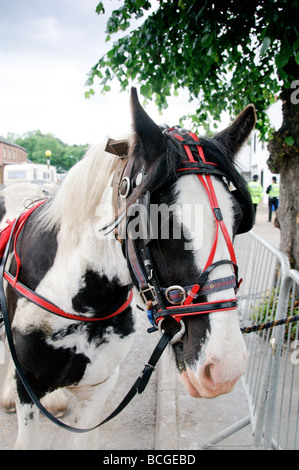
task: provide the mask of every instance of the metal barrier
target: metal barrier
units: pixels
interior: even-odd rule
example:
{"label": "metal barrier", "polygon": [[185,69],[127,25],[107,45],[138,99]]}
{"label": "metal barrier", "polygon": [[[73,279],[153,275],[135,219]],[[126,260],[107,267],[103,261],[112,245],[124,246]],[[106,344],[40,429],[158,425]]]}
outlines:
{"label": "metal barrier", "polygon": [[[205,443],[204,447],[210,447],[214,445],[248,425],[252,425],[253,437],[252,446],[256,449],[299,449],[299,349],[298,330],[298,322],[275,327],[244,335],[249,353],[249,357],[244,375],[242,379],[248,400],[250,414],[243,419],[218,434]],[[298,314],[299,271],[290,270],[288,258],[282,253],[252,231],[248,234],[236,237],[235,246],[240,274],[244,279],[239,292],[239,301],[240,323],[241,328],[270,321],[277,320]]]}

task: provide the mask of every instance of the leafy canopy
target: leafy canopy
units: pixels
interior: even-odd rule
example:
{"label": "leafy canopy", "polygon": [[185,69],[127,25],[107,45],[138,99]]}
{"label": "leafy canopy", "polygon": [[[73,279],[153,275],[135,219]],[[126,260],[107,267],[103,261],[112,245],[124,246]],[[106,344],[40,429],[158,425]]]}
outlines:
{"label": "leafy canopy", "polygon": [[[107,42],[115,32],[130,31],[115,41],[110,49],[91,69],[87,83],[90,88],[85,94],[87,98],[96,92],[92,87],[98,80],[103,93],[111,90],[109,83],[116,78],[119,82],[122,90],[126,89],[132,81],[139,82],[141,94],[147,99],[154,99],[160,110],[167,107],[168,96],[177,94],[181,88],[188,88],[190,100],[196,99],[199,105],[194,115],[190,116],[195,126],[207,124],[212,117],[216,121],[220,120],[221,112],[225,110],[234,115],[242,110],[248,103],[254,103],[257,109],[258,121],[257,125],[263,139],[269,132],[269,122],[266,111],[270,104],[274,102],[282,85],[288,88],[295,78],[286,67],[291,60],[299,66],[298,0],[223,0],[219,1],[189,0],[158,0],[158,7],[152,12],[152,2],[145,0],[124,0],[122,6],[113,12],[107,22]],[[99,15],[105,13],[104,2],[99,2],[96,11]],[[139,20],[140,25],[134,29],[129,30],[132,20]]]}

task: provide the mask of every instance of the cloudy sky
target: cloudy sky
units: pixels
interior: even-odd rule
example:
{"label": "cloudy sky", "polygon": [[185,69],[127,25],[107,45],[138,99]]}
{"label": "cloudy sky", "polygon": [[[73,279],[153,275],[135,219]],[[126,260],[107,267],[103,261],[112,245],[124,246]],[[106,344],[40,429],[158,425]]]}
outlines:
{"label": "cloudy sky", "polygon": [[[120,93],[118,84],[104,96],[99,92],[88,100],[84,97],[86,77],[90,69],[109,48],[110,44],[105,42],[105,25],[110,12],[122,4],[119,0],[104,0],[106,12],[105,16],[95,14],[98,0],[0,0],[0,136],[6,136],[8,132],[13,132],[21,135],[28,131],[39,129],[44,133],[50,132],[70,144],[96,143],[107,135],[116,137],[130,131],[131,123],[128,92]],[[167,116],[160,117],[153,105],[146,109],[161,123],[167,120]],[[175,112],[171,109],[171,116],[177,119],[187,111],[178,105]]]}
{"label": "cloudy sky", "polygon": [[[96,143],[105,136],[117,137],[130,131],[131,121],[129,109],[129,92],[120,93],[117,83],[112,91],[103,96],[98,92],[87,101],[84,96],[87,74],[90,69],[109,48],[110,44],[105,42],[105,25],[111,11],[119,7],[122,2],[118,0],[104,0],[106,15],[96,15],[95,10],[98,0],[0,0],[0,135],[5,137],[9,132],[20,134],[38,129],[45,133],[50,132],[68,144]],[[153,104],[146,108],[157,124],[167,122],[171,125],[178,123],[179,116],[195,109],[197,103],[188,104],[187,94],[175,99],[163,116],[159,115]]]}

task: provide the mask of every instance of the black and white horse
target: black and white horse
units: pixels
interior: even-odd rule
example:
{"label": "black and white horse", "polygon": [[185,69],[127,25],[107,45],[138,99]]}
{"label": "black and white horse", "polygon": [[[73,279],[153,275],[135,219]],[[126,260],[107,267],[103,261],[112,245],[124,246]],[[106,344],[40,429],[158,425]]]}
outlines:
{"label": "black and white horse", "polygon": [[[230,391],[243,372],[246,359],[246,348],[239,326],[235,300],[236,282],[236,268],[231,241],[235,234],[250,230],[253,221],[251,202],[244,182],[234,167],[234,157],[255,125],[255,108],[249,105],[228,128],[213,138],[201,138],[199,143],[195,135],[182,130],[158,127],[143,110],[133,88],[131,98],[134,132],[128,141],[129,157],[121,159],[108,151],[109,141],[90,149],[83,160],[73,167],[55,196],[32,212],[18,234],[16,249],[21,264],[18,269],[18,281],[68,314],[68,318],[48,312],[22,295],[9,283],[6,287],[7,306],[16,350],[25,376],[39,398],[63,387],[69,388],[82,403],[77,421],[78,427],[92,427],[105,409],[105,402],[116,382],[120,365],[130,349],[135,329],[135,312],[128,300],[133,286],[136,301],[152,310],[155,323],[160,325],[160,329],[180,330],[179,341],[173,341],[173,350],[185,385],[192,396],[211,398]],[[38,411],[12,366],[5,387],[10,387],[16,401],[19,427],[16,448],[29,449],[39,448],[41,444],[38,426]],[[149,207],[167,207],[167,216],[158,216],[156,230],[143,241],[129,234],[130,222],[134,222],[132,208],[139,204],[146,208],[145,197],[150,198]],[[87,448],[92,444],[91,435],[82,433],[73,435],[73,448]],[[16,259],[11,252],[6,270],[15,277],[17,270]],[[140,288],[139,268],[147,273],[148,288]],[[114,230],[107,235],[100,229],[115,220]],[[121,160],[127,161],[118,180],[115,175]],[[139,265],[130,258],[129,236]],[[113,202],[116,177],[117,184],[116,202]],[[167,237],[163,228],[168,223]],[[208,274],[203,283],[203,271]],[[120,214],[114,214],[117,206]],[[151,272],[146,271],[149,263]]]}

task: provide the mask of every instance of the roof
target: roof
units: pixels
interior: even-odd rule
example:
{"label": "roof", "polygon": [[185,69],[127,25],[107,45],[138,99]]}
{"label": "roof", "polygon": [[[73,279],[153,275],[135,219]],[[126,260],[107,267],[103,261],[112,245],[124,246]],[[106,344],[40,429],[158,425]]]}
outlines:
{"label": "roof", "polygon": [[0,143],[4,143],[5,144],[13,147],[18,148],[26,152],[27,153],[28,153],[26,149],[23,147],[9,141],[0,136]]}

